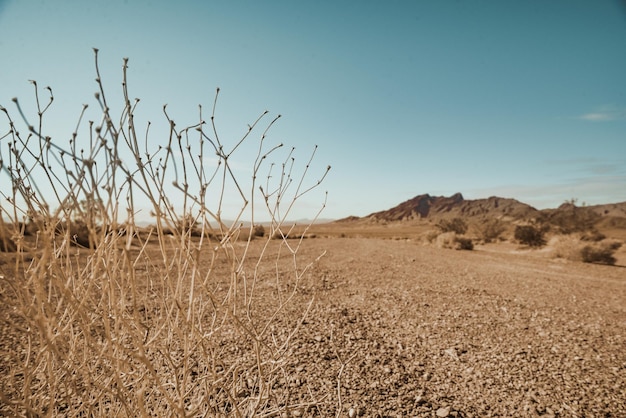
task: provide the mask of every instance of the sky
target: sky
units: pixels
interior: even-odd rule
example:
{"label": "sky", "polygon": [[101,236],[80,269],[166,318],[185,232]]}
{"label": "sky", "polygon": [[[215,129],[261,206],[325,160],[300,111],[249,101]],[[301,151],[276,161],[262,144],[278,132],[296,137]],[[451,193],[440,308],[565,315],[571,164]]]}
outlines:
{"label": "sky", "polygon": [[[467,200],[497,196],[517,199],[540,209],[558,206],[570,198],[589,205],[626,201],[626,2],[614,0],[495,1],[208,1],[110,0],[106,1],[60,0],[0,0],[0,104],[16,115],[13,97],[18,97],[27,114],[36,116],[32,79],[54,90],[54,103],[46,115],[46,133],[59,143],[70,139],[84,102],[90,105],[87,119],[97,110],[93,46],[98,48],[101,74],[111,102],[121,107],[122,58],[129,57],[128,82],[132,97],[141,98],[135,115],[142,130],[150,120],[150,144],[160,144],[169,133],[162,106],[181,128],[199,122],[199,105],[203,105],[203,120],[209,120],[216,90],[220,88],[215,117],[220,139],[230,150],[264,110],[269,112],[228,161],[246,188],[249,183],[261,135],[272,118],[282,115],[263,140],[268,148],[283,142],[285,146],[271,155],[280,166],[292,146],[297,176],[303,173],[312,152],[318,146],[303,183],[303,189],[316,184],[330,164],[331,170],[318,187],[301,197],[289,217],[311,219],[326,202],[321,218],[337,219],[352,215],[361,216],[389,208],[420,194],[448,196],[460,191]],[[90,141],[84,124],[77,141]],[[0,136],[8,129],[7,119],[0,119]],[[6,176],[0,176],[0,189],[10,186]],[[267,177],[268,167],[264,167],[258,177]]]}

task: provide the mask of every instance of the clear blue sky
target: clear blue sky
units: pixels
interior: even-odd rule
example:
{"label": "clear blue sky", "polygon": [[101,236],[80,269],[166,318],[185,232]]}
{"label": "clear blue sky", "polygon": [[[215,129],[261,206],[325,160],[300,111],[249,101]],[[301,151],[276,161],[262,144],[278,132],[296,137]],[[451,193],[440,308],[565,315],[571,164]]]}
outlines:
{"label": "clear blue sky", "polygon": [[[459,191],[468,199],[498,196],[515,198],[539,208],[556,207],[571,197],[590,204],[626,201],[626,6],[624,1],[244,1],[104,1],[0,0],[0,104],[12,110],[15,95],[32,110],[33,90],[27,79],[52,87],[56,98],[48,127],[53,138],[69,139],[83,103],[95,104],[92,93],[96,90],[92,47],[99,47],[104,82],[110,90],[120,90],[122,57],[130,57],[129,80],[132,95],[141,98],[140,116],[155,123],[151,134],[165,136],[161,107],[164,103],[180,126],[196,122],[198,103],[210,112],[216,87],[221,87],[217,118],[224,142],[233,144],[262,111],[283,115],[267,140],[296,147],[296,164],[304,165],[315,143],[320,146],[312,167],[311,183],[331,164],[332,170],[319,191],[305,197],[293,217],[311,217],[323,201],[323,191],[329,192],[324,218],[361,216],[391,207],[418,194],[449,195]],[[237,161],[244,176],[252,154],[243,152]]]}

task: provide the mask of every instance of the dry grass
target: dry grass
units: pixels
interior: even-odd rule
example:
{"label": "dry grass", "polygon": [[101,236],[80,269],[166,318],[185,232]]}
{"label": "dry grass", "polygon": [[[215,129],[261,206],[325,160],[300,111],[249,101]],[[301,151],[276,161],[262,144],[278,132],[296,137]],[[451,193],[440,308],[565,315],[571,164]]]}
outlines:
{"label": "dry grass", "polygon": [[[256,145],[258,152],[252,167],[251,193],[244,193],[228,162],[264,118],[265,112],[230,150],[219,139],[214,118],[217,94],[208,130],[201,111],[198,124],[179,130],[163,108],[170,127],[168,143],[153,146],[148,131],[140,135],[133,116],[138,103],[129,101],[125,59],[123,68],[124,106],[119,119],[112,116],[100,76],[96,49],[97,101],[102,113],[100,122],[88,122],[87,138],[78,139],[84,109],[70,142],[64,147],[43,133],[44,117],[53,100],[51,88],[47,105],[41,105],[35,81],[38,122],[31,124],[15,98],[18,113],[28,132],[25,138],[18,129],[18,121],[2,106],[9,130],[1,136],[0,171],[10,178],[11,190],[2,188],[0,236],[4,250],[15,250],[5,256],[0,276],[0,296],[4,302],[2,328],[3,358],[0,399],[0,414],[8,416],[271,416],[320,401],[314,398],[294,401],[283,384],[290,371],[284,366],[292,361],[289,343],[310,306],[289,307],[315,256],[301,263],[298,256],[303,239],[284,239],[291,227],[284,222],[297,200],[320,184],[328,170],[308,187],[310,159],[300,177],[295,177],[293,148],[276,167],[267,161],[278,155],[281,145],[266,148],[266,134],[278,117],[268,123]],[[223,200],[227,187],[240,195],[241,207],[233,223],[222,220]],[[153,228],[141,229],[136,226],[135,209],[138,200],[150,202],[154,219]],[[264,207],[271,220],[263,237],[255,236],[253,228],[243,229],[244,220],[255,226],[257,206]],[[205,154],[218,155],[218,167],[205,167]],[[261,288],[270,288],[273,299],[260,298]],[[256,184],[264,169],[268,171],[265,184]]]}

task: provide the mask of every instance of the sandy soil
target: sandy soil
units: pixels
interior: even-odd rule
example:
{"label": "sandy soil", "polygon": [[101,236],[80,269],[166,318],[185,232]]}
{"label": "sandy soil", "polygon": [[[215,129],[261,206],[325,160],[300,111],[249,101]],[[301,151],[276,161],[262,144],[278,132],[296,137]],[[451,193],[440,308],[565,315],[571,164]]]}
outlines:
{"label": "sandy soil", "polygon": [[[626,417],[626,268],[585,264],[552,259],[540,252],[519,251],[512,247],[488,246],[470,252],[441,249],[411,241],[358,238],[319,238],[306,240],[298,255],[303,263],[325,253],[307,273],[291,306],[293,316],[301,314],[309,301],[313,300],[311,311],[291,342],[293,360],[288,367],[289,374],[276,390],[289,391],[293,403],[316,401],[318,405],[293,409],[292,416],[349,416],[384,417],[407,416],[432,417]],[[272,285],[258,287],[270,297]],[[2,335],[4,343],[12,336]]]}

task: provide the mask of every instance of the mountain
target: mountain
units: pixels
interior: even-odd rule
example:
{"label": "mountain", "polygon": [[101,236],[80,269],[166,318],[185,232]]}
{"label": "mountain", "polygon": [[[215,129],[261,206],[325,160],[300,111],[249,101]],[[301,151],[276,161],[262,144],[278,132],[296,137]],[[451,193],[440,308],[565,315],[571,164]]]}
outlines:
{"label": "mountain", "polygon": [[448,197],[425,194],[419,195],[390,209],[376,212],[361,218],[354,216],[342,219],[336,222],[353,222],[384,223],[408,221],[423,219],[437,220],[458,217],[468,220],[481,221],[491,218],[496,218],[509,221],[536,219],[558,224],[563,222],[563,219],[572,220],[588,219],[591,223],[601,222],[607,225],[621,227],[626,224],[626,202],[591,206],[576,206],[571,202],[567,202],[555,209],[549,209],[539,210],[515,199],[494,196],[484,199],[466,200],[460,192]]}
{"label": "mountain", "polygon": [[441,196],[432,196],[428,194],[419,195],[390,209],[373,213],[362,218],[353,217],[345,218],[343,222],[359,220],[368,220],[374,222],[387,222],[406,221],[430,218],[446,218],[463,217],[480,218],[495,217],[511,219],[519,219],[536,215],[539,211],[531,206],[513,199],[492,196],[486,199],[465,200],[460,192],[449,197]]}

